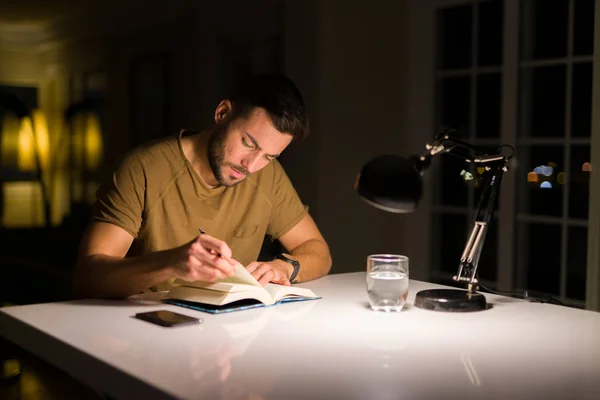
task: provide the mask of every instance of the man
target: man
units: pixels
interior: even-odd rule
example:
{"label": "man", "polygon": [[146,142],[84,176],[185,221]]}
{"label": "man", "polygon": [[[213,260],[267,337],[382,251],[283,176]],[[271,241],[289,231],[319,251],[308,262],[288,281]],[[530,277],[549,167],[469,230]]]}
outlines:
{"label": "man", "polygon": [[[162,139],[137,148],[125,157],[110,179],[99,188],[90,223],[82,238],[74,280],[74,294],[78,297],[122,298],[150,289],[167,290],[174,279],[213,281],[234,275],[236,265],[245,266],[262,285],[271,282],[287,285],[318,278],[328,273],[331,263],[329,249],[317,226],[300,200],[277,158],[292,141],[308,134],[308,123],[300,92],[289,79],[279,75],[256,75],[247,80],[227,99],[220,102],[214,113],[215,124],[211,130],[197,133],[182,131],[179,136]],[[265,234],[279,240],[288,252],[269,262],[256,262]]]}

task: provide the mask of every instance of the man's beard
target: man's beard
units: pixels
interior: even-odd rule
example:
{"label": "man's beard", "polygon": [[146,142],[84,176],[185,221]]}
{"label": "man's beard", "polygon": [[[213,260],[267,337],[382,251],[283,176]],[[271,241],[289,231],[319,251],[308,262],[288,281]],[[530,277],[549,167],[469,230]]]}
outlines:
{"label": "man's beard", "polygon": [[232,164],[225,161],[225,150],[228,128],[228,124],[220,125],[216,126],[209,139],[208,146],[208,160],[212,171],[219,185],[231,187],[236,185],[245,179],[245,177],[233,181],[227,180],[223,175],[223,168],[229,166],[240,172],[246,176],[250,173],[242,166]]}

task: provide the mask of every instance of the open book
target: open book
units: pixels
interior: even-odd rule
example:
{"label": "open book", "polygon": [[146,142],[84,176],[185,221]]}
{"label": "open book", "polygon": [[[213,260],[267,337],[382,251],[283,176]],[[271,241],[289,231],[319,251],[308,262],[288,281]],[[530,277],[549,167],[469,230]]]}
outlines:
{"label": "open book", "polygon": [[175,280],[175,285],[167,294],[166,302],[179,305],[188,306],[192,303],[198,303],[215,306],[202,311],[217,310],[221,306],[232,305],[234,308],[237,302],[241,309],[272,305],[281,302],[311,300],[319,298],[311,290],[294,286],[286,286],[270,283],[264,287],[242,266],[238,264],[235,275],[212,283],[199,281],[190,282],[179,279]]}

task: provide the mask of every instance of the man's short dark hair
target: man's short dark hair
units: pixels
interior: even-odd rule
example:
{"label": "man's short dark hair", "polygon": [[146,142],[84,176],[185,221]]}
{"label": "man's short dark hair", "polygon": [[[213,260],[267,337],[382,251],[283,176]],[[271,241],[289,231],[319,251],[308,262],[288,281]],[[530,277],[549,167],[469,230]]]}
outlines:
{"label": "man's short dark hair", "polygon": [[309,131],[309,125],[303,100],[300,91],[290,79],[280,74],[256,74],[248,77],[233,91],[229,98],[232,103],[232,119],[247,117],[256,107],[264,108],[269,115],[275,127],[278,131],[292,135],[294,139],[301,139],[307,136]]}

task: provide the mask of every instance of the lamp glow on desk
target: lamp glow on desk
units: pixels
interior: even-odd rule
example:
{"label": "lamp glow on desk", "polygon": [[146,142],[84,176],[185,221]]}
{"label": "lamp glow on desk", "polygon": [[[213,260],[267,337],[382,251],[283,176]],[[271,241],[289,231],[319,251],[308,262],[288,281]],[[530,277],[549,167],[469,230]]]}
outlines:
{"label": "lamp glow on desk", "polygon": [[484,167],[485,180],[470,234],[460,260],[457,274],[453,278],[456,282],[467,283],[467,290],[453,289],[440,289],[424,290],[417,293],[415,300],[416,307],[438,311],[457,312],[479,311],[487,309],[486,297],[478,291],[477,269],[487,231],[495,210],[503,174],[508,170],[508,161],[513,155],[505,156],[499,151],[504,147],[512,148],[506,145],[499,148],[496,153],[490,154],[484,150],[452,137],[452,131],[443,130],[432,143],[426,145],[426,151],[408,159],[395,155],[385,155],[374,158],[363,167],[356,181],[356,191],[368,204],[385,211],[397,213],[408,213],[416,210],[423,191],[421,176],[430,165],[433,156],[446,153],[463,159],[465,162]]}

